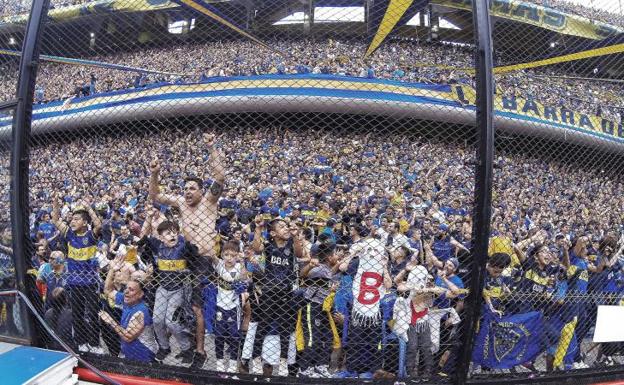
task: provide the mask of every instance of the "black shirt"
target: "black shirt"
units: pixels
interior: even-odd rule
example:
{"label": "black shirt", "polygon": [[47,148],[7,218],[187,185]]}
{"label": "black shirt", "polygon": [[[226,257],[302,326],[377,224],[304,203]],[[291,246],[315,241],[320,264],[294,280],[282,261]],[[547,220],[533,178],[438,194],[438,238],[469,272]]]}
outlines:
{"label": "black shirt", "polygon": [[284,247],[280,248],[273,242],[269,242],[265,244],[264,252],[265,260],[264,276],[262,280],[262,286],[267,287],[271,287],[287,289],[291,289],[297,278],[298,266],[294,251],[293,242],[291,238]]}

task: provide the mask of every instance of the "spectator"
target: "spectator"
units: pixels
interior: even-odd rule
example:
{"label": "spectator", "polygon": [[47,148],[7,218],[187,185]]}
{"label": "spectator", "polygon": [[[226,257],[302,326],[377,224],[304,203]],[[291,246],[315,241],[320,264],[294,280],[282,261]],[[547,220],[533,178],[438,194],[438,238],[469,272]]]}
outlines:
{"label": "spectator", "polygon": [[142,284],[136,280],[129,280],[123,293],[114,289],[113,279],[116,271],[113,267],[108,272],[104,286],[104,293],[109,300],[114,300],[115,305],[122,306],[121,322],[119,323],[108,313],[103,310],[99,312],[99,317],[118,334],[121,341],[121,352],[126,359],[145,363],[153,361],[158,347],[154,334],[152,319],[148,308],[143,299],[144,295]]}
{"label": "spectator", "polygon": [[[55,287],[50,293],[49,307],[45,314],[46,323],[50,326],[57,336],[72,349],[76,351],[77,345],[74,337],[73,324],[73,313],[69,303],[67,291],[62,287]],[[52,338],[49,342],[48,348],[56,350],[65,350],[61,344],[56,339]]]}

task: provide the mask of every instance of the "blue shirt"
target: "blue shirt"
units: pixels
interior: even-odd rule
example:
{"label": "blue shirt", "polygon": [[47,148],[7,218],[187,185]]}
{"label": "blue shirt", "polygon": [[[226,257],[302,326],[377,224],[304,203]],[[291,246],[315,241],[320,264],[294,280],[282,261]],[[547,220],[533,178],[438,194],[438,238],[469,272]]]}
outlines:
{"label": "blue shirt", "polygon": [[[496,310],[503,310],[502,298],[504,294],[504,287],[511,287],[512,283],[512,278],[508,276],[499,275],[498,277],[493,277],[486,270],[486,274],[484,286],[484,294],[489,298],[493,308]],[[484,300],[484,313],[491,311],[487,305]]]}
{"label": "blue shirt", "polygon": [[97,250],[97,240],[91,230],[86,231],[83,235],[79,235],[69,228],[65,235],[65,240],[67,244],[68,252],[67,264],[68,278],[68,285],[73,286],[82,286],[96,284],[99,280],[98,272],[99,264],[95,257]]}
{"label": "blue shirt", "polygon": [[[447,308],[451,307],[451,300],[445,296],[447,294],[443,294],[434,300],[434,305],[441,309]],[[448,278],[452,283],[460,289],[464,288],[463,282],[459,276],[454,275]],[[438,276],[435,279],[435,285],[442,288],[449,289],[446,283]],[[464,294],[457,297],[459,300],[464,298]]]}
{"label": "blue shirt", "polygon": [[38,231],[41,231],[46,239],[48,240],[53,237],[56,231],[56,227],[52,224],[43,222],[45,223],[40,223],[38,227]]}
{"label": "blue shirt", "polygon": [[443,239],[439,239],[436,237],[433,243],[432,248],[433,253],[440,261],[444,262],[452,257],[452,246],[450,242],[450,237]]}
{"label": "blue shirt", "polygon": [[589,279],[587,262],[583,259],[578,257],[572,252],[570,254],[570,261],[571,265],[568,269],[567,273],[569,280],[569,285],[568,290],[571,292],[576,292],[579,294],[586,294],[588,291],[588,283]]}
{"label": "blue shirt", "polygon": [[130,306],[124,303],[123,298],[123,293],[117,292],[115,299],[115,304],[122,307],[121,326],[125,329],[127,329],[132,318],[137,312],[142,312],[144,317],[144,331],[136,338],[130,342],[121,341],[121,350],[125,357],[130,360],[145,362],[154,361],[155,353],[146,346],[146,338],[154,338],[152,327],[153,323],[149,310],[146,304],[142,301],[134,305]]}

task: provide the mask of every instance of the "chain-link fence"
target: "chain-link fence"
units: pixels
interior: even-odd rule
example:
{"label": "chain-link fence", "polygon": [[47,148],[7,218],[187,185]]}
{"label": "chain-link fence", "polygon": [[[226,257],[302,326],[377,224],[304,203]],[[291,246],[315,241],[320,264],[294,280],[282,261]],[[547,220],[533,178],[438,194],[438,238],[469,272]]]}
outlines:
{"label": "chain-link fence", "polygon": [[[108,0],[96,2],[52,2],[43,31],[29,146],[29,257],[38,292],[30,296],[59,336],[91,361],[116,359],[127,364],[148,363],[159,371],[244,378],[261,375],[307,378],[360,378],[450,381],[471,356],[461,349],[473,342],[470,377],[530,377],[548,371],[619,365],[619,343],[592,343],[598,305],[618,305],[622,294],[620,164],[621,126],[617,39],[621,27],[621,8],[598,12],[572,3],[549,1],[539,5],[518,1],[494,2],[491,8],[495,62],[495,116],[496,130],[491,237],[487,265],[479,267],[473,254],[474,214],[475,172],[482,160],[477,155],[474,29],[470,2],[449,0],[422,1],[177,1]],[[21,3],[9,0],[0,28],[3,100],[14,99],[23,27],[28,18],[15,13]],[[476,270],[486,268],[484,293],[469,293]],[[58,342],[41,332],[40,344],[56,350]],[[466,324],[475,326],[475,341],[466,340]],[[475,303],[481,314],[477,320],[466,316]],[[10,121],[0,116],[0,128],[10,132]],[[11,143],[7,141],[3,153],[8,166]]]}
{"label": "chain-link fence", "polygon": [[619,191],[622,171],[621,142],[621,57],[617,48],[622,32],[622,9],[618,2],[531,1],[524,4],[511,2],[509,7],[492,5],[493,27],[496,126],[492,225],[485,286],[482,324],[475,342],[477,352],[471,375],[482,378],[497,375],[506,378],[523,377],[590,368],[599,370],[622,364],[619,342],[599,343],[605,326],[597,325],[597,308],[602,305],[620,305],[622,290],[622,208]]}
{"label": "chain-link fence", "polygon": [[[16,268],[13,258],[11,219],[11,191],[12,175],[11,171],[12,153],[12,121],[16,106],[11,101],[15,100],[18,83],[18,74],[19,56],[0,54],[0,61],[0,204],[0,290],[13,290],[17,289]],[[17,298],[3,295],[0,299],[0,336],[4,339],[12,342],[23,343],[28,340],[29,333],[24,310]],[[5,49],[20,50],[25,30],[25,24],[13,26],[5,31],[9,33],[2,33],[0,39],[0,48]],[[0,19],[15,12],[22,11],[27,15],[31,4],[29,0],[22,2],[0,3]],[[34,287],[36,271],[31,271],[29,287]]]}

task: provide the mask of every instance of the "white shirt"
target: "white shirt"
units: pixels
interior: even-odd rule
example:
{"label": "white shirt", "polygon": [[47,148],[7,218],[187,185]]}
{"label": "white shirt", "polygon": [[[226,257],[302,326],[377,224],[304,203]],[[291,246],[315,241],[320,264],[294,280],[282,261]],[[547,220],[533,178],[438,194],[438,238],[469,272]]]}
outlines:
{"label": "white shirt", "polygon": [[[239,295],[236,294],[235,290],[228,290],[218,286],[217,295],[217,306],[225,310],[234,309],[240,305]],[[223,260],[219,260],[216,266],[216,272],[221,279],[229,283],[242,280],[243,265],[237,262],[231,270],[227,270]]]}

